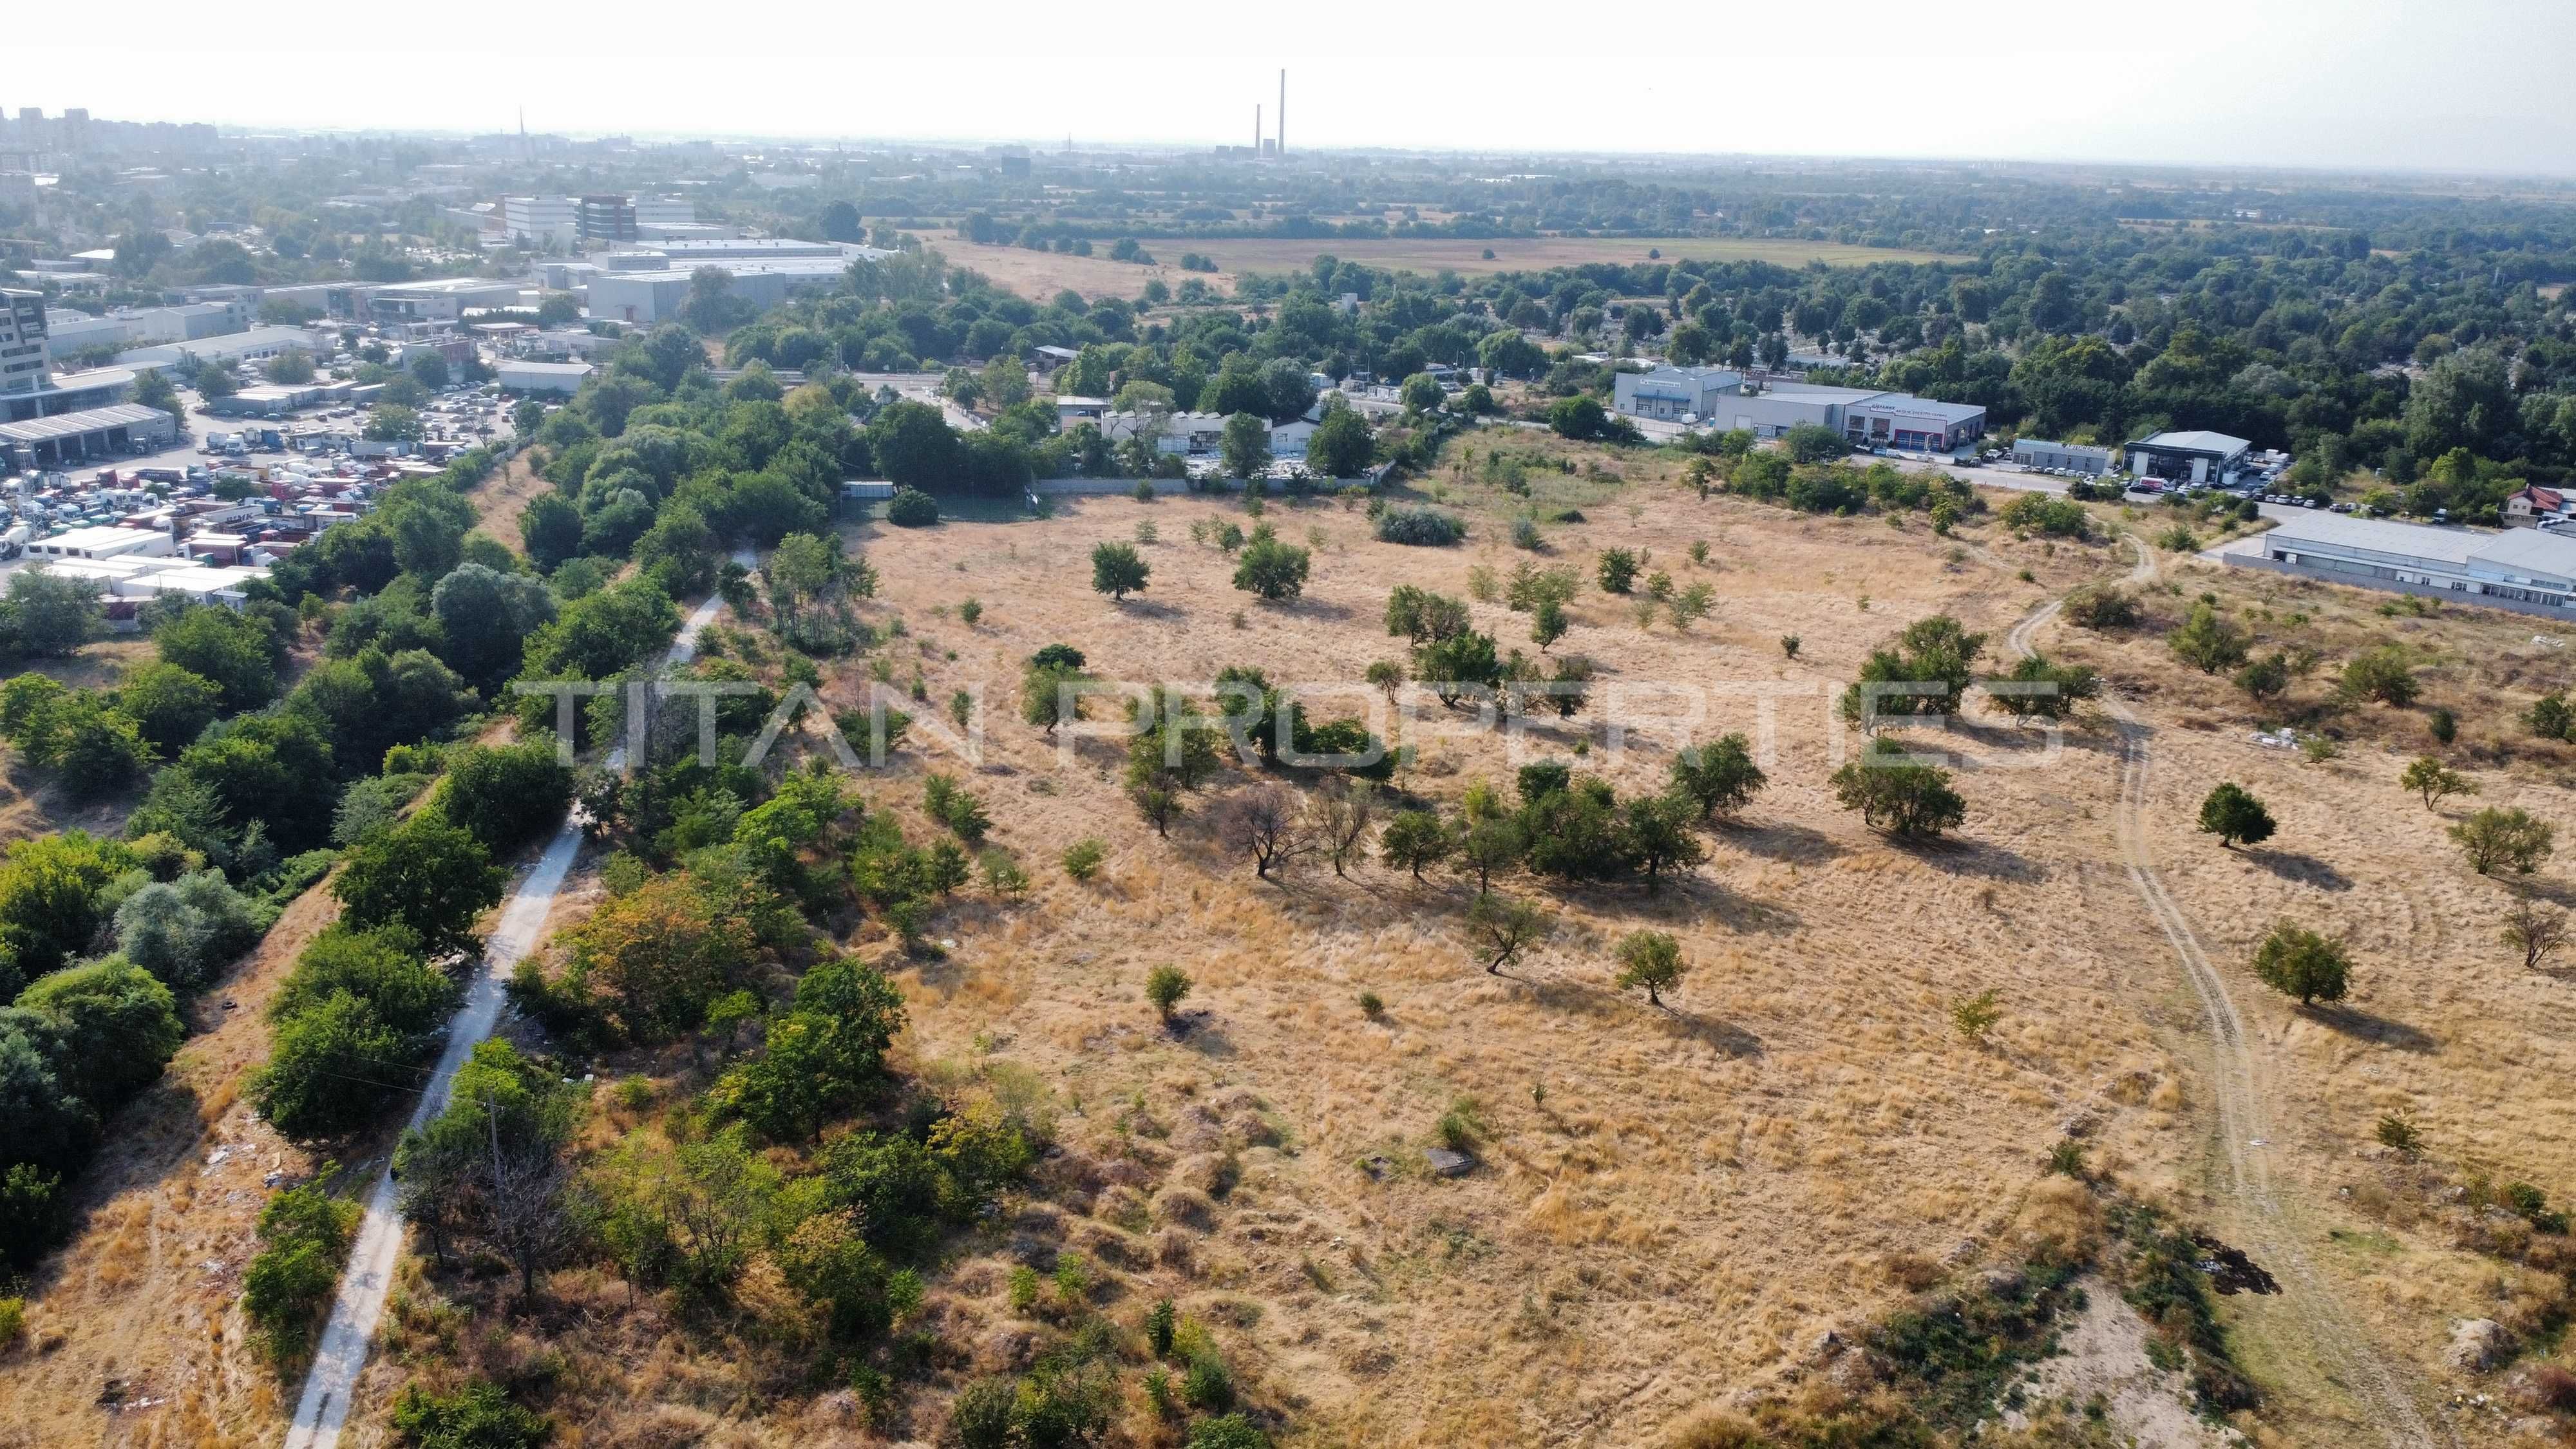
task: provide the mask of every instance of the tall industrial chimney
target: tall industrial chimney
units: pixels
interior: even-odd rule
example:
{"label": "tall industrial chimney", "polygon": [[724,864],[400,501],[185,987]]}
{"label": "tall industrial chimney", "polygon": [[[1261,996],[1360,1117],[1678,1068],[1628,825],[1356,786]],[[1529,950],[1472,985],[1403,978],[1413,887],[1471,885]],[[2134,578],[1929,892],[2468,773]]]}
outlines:
{"label": "tall industrial chimney", "polygon": [[1284,125],[1285,112],[1285,68],[1280,70],[1276,154],[1284,158],[1285,152]]}
{"label": "tall industrial chimney", "polygon": [[1253,153],[1257,158],[1262,148],[1263,130],[1262,107],[1256,102],[1255,131]]}

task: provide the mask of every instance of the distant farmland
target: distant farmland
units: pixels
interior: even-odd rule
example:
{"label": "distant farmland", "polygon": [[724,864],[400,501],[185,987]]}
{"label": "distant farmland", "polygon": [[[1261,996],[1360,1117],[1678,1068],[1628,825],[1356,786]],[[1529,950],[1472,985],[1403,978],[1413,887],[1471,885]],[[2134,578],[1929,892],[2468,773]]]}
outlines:
{"label": "distant farmland", "polygon": [[[1643,263],[1651,250],[1661,252],[1661,260],[1757,260],[1798,267],[1816,259],[1838,267],[1887,261],[1926,262],[1940,259],[1935,254],[1794,239],[1712,238],[1554,238],[1465,240],[1438,238],[1347,239],[1313,240],[1268,238],[1201,241],[1189,245],[1229,272],[1302,270],[1320,253],[1370,266],[1430,273],[1446,268],[1466,274],[1537,270],[1596,262]],[[1154,243],[1158,256],[1176,243]]]}
{"label": "distant farmland", "polygon": [[[1547,238],[1482,241],[1439,238],[1340,239],[1158,239],[1145,242],[1158,263],[1151,267],[1017,247],[974,246],[944,228],[913,233],[957,265],[967,266],[1024,295],[1043,298],[1068,287],[1087,296],[1138,297],[1148,277],[1160,276],[1170,287],[1195,274],[1221,292],[1230,291],[1236,275],[1246,270],[1273,273],[1306,269],[1321,254],[1376,267],[1432,274],[1444,268],[1471,275],[1508,271],[1530,271],[1595,262],[1642,263],[1656,250],[1663,260],[1756,260],[1796,267],[1815,259],[1837,267],[1887,261],[1926,262],[1943,259],[1933,253],[1784,238]],[[1217,263],[1218,274],[1184,273],[1176,266],[1184,251],[1196,251]]]}

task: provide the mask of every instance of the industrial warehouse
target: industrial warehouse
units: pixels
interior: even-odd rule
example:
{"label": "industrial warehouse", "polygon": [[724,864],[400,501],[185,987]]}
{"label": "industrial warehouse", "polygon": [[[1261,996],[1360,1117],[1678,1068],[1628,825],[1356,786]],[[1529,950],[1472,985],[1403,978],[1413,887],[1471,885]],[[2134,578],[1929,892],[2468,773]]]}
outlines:
{"label": "industrial warehouse", "polygon": [[2268,531],[2233,542],[2217,555],[2227,564],[2559,618],[2570,617],[2570,598],[2576,598],[2576,539],[2552,530],[2527,528],[2488,533],[2317,513],[2295,517]]}

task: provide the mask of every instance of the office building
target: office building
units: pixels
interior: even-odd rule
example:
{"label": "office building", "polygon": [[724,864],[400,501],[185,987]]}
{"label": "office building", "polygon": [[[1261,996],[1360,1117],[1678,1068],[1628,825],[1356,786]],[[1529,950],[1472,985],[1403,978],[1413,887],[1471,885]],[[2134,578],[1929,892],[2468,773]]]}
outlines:
{"label": "office building", "polygon": [[2175,482],[2225,485],[2234,483],[2252,446],[2248,440],[2206,431],[2163,432],[2126,445],[2130,473]]}
{"label": "office building", "polygon": [[497,367],[498,386],[506,392],[569,395],[578,392],[583,383],[596,369],[587,362],[556,363],[505,358]]}
{"label": "office building", "polygon": [[473,310],[516,308],[520,303],[522,286],[518,281],[459,277],[432,279],[379,286],[367,300],[368,315],[378,323],[455,322]]}
{"label": "office building", "polygon": [[0,290],[0,395],[31,394],[43,386],[49,367],[47,352],[47,313],[42,293],[16,290]]}
{"label": "office building", "polygon": [[1718,413],[1721,399],[1742,394],[1743,374],[1721,368],[1666,366],[1642,374],[1619,372],[1614,379],[1614,409],[1621,414],[1676,422],[1705,420]]}
{"label": "office building", "polygon": [[503,229],[510,240],[520,245],[568,250],[575,246],[580,236],[578,203],[569,196],[509,196],[502,199]]}
{"label": "office building", "polygon": [[577,229],[580,242],[587,246],[614,245],[637,241],[637,214],[633,199],[625,195],[596,194],[580,197],[576,209]]}
{"label": "office building", "polygon": [[1749,430],[1759,437],[1778,437],[1798,426],[1821,427],[1841,434],[1855,448],[1938,453],[1953,453],[1985,433],[1985,409],[1976,405],[1946,403],[1907,394],[1776,381],[1759,394],[1723,396],[1706,420],[1721,428]]}
{"label": "office building", "polygon": [[2019,439],[2013,444],[2012,461],[2025,468],[2068,471],[2097,476],[2111,472],[2116,453],[2110,448],[2033,439]]}

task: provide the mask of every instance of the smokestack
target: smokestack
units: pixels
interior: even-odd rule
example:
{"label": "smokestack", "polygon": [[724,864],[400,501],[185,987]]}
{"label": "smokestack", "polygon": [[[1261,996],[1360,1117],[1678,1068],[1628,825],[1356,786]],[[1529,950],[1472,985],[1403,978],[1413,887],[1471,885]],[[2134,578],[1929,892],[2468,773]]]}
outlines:
{"label": "smokestack", "polygon": [[1256,102],[1255,131],[1255,140],[1252,150],[1256,156],[1260,153],[1263,133],[1262,107]]}
{"label": "smokestack", "polygon": [[1280,70],[1277,122],[1277,133],[1276,154],[1283,157],[1285,152],[1284,128],[1285,108],[1285,68]]}

